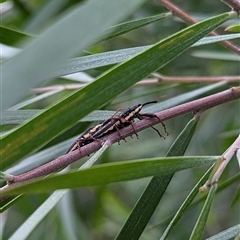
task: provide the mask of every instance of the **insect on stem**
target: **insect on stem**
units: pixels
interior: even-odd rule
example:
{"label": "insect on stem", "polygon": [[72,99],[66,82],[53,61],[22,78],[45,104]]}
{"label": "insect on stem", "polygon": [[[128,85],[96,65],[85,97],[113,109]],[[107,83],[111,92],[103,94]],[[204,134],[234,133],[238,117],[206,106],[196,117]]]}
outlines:
{"label": "insect on stem", "polygon": [[[133,123],[135,118],[137,118],[141,121],[144,117],[148,117],[150,118],[154,117],[158,119],[161,123],[163,127],[166,134],[168,135],[165,124],[156,115],[152,113],[148,113],[140,114],[141,109],[146,105],[154,103],[157,103],[157,101],[151,101],[141,104],[133,105],[135,106],[130,107],[123,112],[118,114],[119,110],[111,117],[103,122],[98,124],[94,127],[90,128],[85,132],[76,140],[65,154],[66,154],[77,149],[81,149],[81,147],[86,145],[96,140],[99,141],[103,137],[117,131],[122,140],[127,141],[121,135],[119,130],[128,126],[131,125],[135,134],[137,138],[139,138],[137,133],[134,128]],[[161,137],[166,138],[154,127],[152,127],[158,134]]]}
{"label": "insect on stem", "polygon": [[155,101],[150,101],[143,104],[142,103],[142,107],[144,107],[146,105],[154,103],[157,103],[156,99]]}

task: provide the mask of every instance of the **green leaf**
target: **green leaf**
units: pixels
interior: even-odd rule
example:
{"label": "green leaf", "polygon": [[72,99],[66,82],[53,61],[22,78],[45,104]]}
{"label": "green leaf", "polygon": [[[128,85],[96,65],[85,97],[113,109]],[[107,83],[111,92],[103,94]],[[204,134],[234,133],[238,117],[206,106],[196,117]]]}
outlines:
{"label": "green leaf", "polygon": [[[66,64],[58,70],[56,72],[54,76],[54,77],[58,77],[78,72],[85,70],[93,69],[105,66],[107,66],[115,64],[120,63],[127,60],[152,46],[153,45],[147,45],[149,46],[144,46],[124,49],[107,52],[81,57],[75,58],[68,60]],[[240,38],[240,34],[232,34],[230,35],[224,35],[220,36],[206,37],[200,40],[193,45],[194,46],[198,46],[215,43],[218,42],[233,39]]]}
{"label": "green leaf", "polygon": [[52,1],[48,1],[43,4],[43,8],[39,9],[38,10],[38,11],[31,15],[31,17],[25,27],[25,30],[29,32],[34,32],[46,24],[50,21],[52,21],[52,18],[56,16],[54,15],[59,12],[64,6],[67,2],[67,0],[50,0]]}
{"label": "green leaf", "polygon": [[0,26],[0,30],[1,38],[0,42],[3,44],[5,44],[11,46],[16,45],[16,43],[17,43],[28,37],[33,37],[29,35],[23,32],[22,32],[12,29],[2,26]]}
{"label": "green leaf", "polygon": [[239,62],[240,61],[239,56],[234,53],[219,51],[205,51],[201,50],[203,51],[196,51],[192,52],[192,56],[200,58],[209,59],[215,59],[229,61],[235,61]]}
{"label": "green leaf", "polygon": [[97,186],[116,182],[136,179],[151,176],[151,175],[172,173],[178,171],[189,168],[199,167],[213,164],[220,157],[216,156],[199,157],[193,156],[195,157],[182,157],[162,158],[158,158],[129,161],[125,161],[118,163],[103,164],[101,165],[95,166],[89,169],[77,171],[76,170],[68,172],[68,173],[52,175],[46,178],[41,178],[16,184],[2,190],[1,192],[1,196],[13,195],[23,193],[37,193],[55,190],[58,189],[71,188],[84,187]]}
{"label": "green leaf", "polygon": [[8,197],[5,199],[1,199],[0,204],[0,213],[4,212],[5,211],[13,205],[23,197],[25,196],[21,194],[22,195],[16,196],[12,196]]}
{"label": "green leaf", "polygon": [[239,224],[237,225],[236,225],[225,230],[209,238],[205,239],[206,240],[230,240],[234,238],[235,240],[239,240],[238,239],[240,232],[240,224]]}
{"label": "green leaf", "polygon": [[130,58],[135,56],[143,51],[148,49],[151,46],[145,46],[143,47],[139,47],[124,49],[118,50],[87,56],[75,58],[68,60],[66,64],[54,73],[54,77],[58,77],[78,72],[85,70],[98,68],[100,67],[107,66],[123,62],[130,59]]}
{"label": "green leaf", "polygon": [[160,239],[161,240],[165,240],[171,232],[173,228],[177,225],[177,223],[180,219],[186,210],[187,210],[194,199],[199,192],[199,188],[206,182],[213,168],[213,165],[204,175],[198,182],[194,187],[190,193],[184,201],[178,210],[169,224]]}
{"label": "green leaf", "polygon": [[36,115],[42,112],[40,111],[42,110],[16,110],[14,111],[4,111],[1,120],[1,125],[14,124],[21,124],[26,121],[31,119],[32,118]]}
{"label": "green leaf", "polygon": [[[2,69],[2,99],[1,104],[3,109],[6,109],[28,93],[29,89],[42,83],[47,79],[52,78],[52,73],[62,66],[66,60],[73,56],[79,51],[81,51],[88,47],[103,35],[105,29],[111,26],[123,18],[127,16],[145,0],[126,1],[128,0],[107,2],[103,0],[90,0],[84,4],[74,8],[71,12],[67,12],[62,18],[55,21],[57,22],[47,29],[37,38],[26,44],[23,51],[3,64]],[[78,23],[78,31],[73,27],[76,22]],[[108,17],[106,22],[106,16]]]}
{"label": "green leaf", "polygon": [[[226,82],[217,82],[219,83],[214,83],[195,90],[191,91],[188,92],[158,103],[153,106],[146,107],[145,110],[147,112],[155,112],[163,110],[177,105],[198,97],[223,86],[227,84]],[[3,114],[1,120],[1,125],[12,124],[21,124],[44,111],[42,110],[6,110],[8,111],[3,111]],[[80,120],[82,122],[86,122],[103,121],[111,117],[115,112],[116,111],[99,110],[95,110]],[[31,101],[28,100],[26,104],[29,102],[35,102],[33,101],[35,100]],[[39,98],[37,96],[36,98],[36,102]],[[49,92],[49,95],[51,95],[51,92]],[[46,94],[41,94],[44,95]]]}
{"label": "green leaf", "polygon": [[[229,187],[231,187],[233,183],[238,182],[240,179],[240,173],[239,173],[235,175],[230,178],[229,178],[225,181],[219,184],[218,188],[217,189],[217,193],[218,193],[224,190]],[[195,206],[201,202],[205,199],[206,199],[207,194],[203,194],[202,196],[195,201],[193,202],[192,206]]]}
{"label": "green leaf", "polygon": [[97,108],[101,107],[123,91],[127,89],[135,83],[148,75],[152,72],[163,66],[187,49],[195,42],[232,16],[231,13],[226,13],[204,21],[189,27],[171,36],[164,40],[159,42],[152,47],[126,62],[115,67],[98,78],[94,82],[70,95],[27,123],[23,125],[0,140],[1,148],[0,153],[2,157],[2,161],[1,168],[4,168],[17,161],[22,157],[40,147],[74,124],[81,118]]}
{"label": "green leaf", "polygon": [[[51,211],[62,198],[62,197],[68,193],[68,190],[58,190],[53,193],[32,215],[18,228],[10,238],[11,239],[16,239],[20,240],[22,239],[26,239],[30,234],[47,214]],[[106,150],[107,146],[105,145],[95,154],[84,164],[79,168],[82,169],[86,169],[92,166],[103,152]]]}
{"label": "green leaf", "polygon": [[233,197],[231,202],[230,207],[232,207],[237,203],[239,203],[240,195],[240,188],[239,186],[235,193]]}
{"label": "green leaf", "polygon": [[225,34],[227,35],[222,35],[216,36],[206,37],[200,40],[192,46],[200,46],[208,44],[216,43],[217,42],[230,40],[232,39],[236,39],[240,37],[240,34]]}
{"label": "green leaf", "polygon": [[[238,182],[240,179],[240,173],[239,173],[228,179],[222,183],[220,183],[218,188],[217,189],[217,193],[218,193],[224,190],[229,187],[231,187],[233,183]],[[188,207],[191,208],[197,205],[202,202],[202,201],[206,199],[207,196],[208,195],[203,193],[197,200],[193,201],[193,203]],[[171,214],[170,216],[166,218],[158,224],[165,225],[170,222],[173,217],[174,219],[175,214]]]}
{"label": "green leaf", "polygon": [[[173,176],[173,174],[167,174],[167,173],[162,176],[157,176],[153,177],[141,196],[135,206],[124,225],[118,234],[116,238],[117,240],[124,239],[138,239],[142,233],[150,219],[161,199],[163,195]],[[186,126],[172,145],[167,154],[167,157],[172,156],[179,156],[184,155],[187,148],[196,128],[197,122],[198,119],[192,119]]]}
{"label": "green leaf", "polygon": [[206,200],[200,214],[192,232],[190,238],[190,240],[198,240],[202,239],[202,235],[208,218],[215,195],[217,187],[216,185],[215,185],[210,188],[210,189]]}
{"label": "green leaf", "polygon": [[44,218],[52,209],[62,198],[67,192],[69,190],[59,190],[55,192],[48,198],[48,200],[43,203],[27,220],[23,223],[9,239],[19,239],[17,240],[23,239],[21,240],[26,239],[35,228]]}
{"label": "green leaf", "polygon": [[[1,121],[1,125],[12,124],[21,124],[32,118],[37,115],[41,114],[44,111],[42,110],[17,110],[13,111],[4,111],[3,114]],[[115,112],[116,111],[99,110],[97,110],[90,113],[90,114],[85,117],[81,119],[81,122],[85,122],[102,121],[106,120],[106,119],[111,117]]]}
{"label": "green leaf", "polygon": [[136,29],[149,24],[166,18],[172,16],[172,15],[171,11],[170,13],[165,13],[153,16],[135,20],[123,23],[110,28],[109,27],[110,33],[103,37],[100,41],[103,41],[111,39],[118,36]]}
{"label": "green leaf", "polygon": [[226,28],[225,31],[232,32],[240,32],[240,26],[238,23],[237,25],[233,25]]}
{"label": "green leaf", "polygon": [[198,97],[207,93],[208,92],[210,92],[215,89],[220,88],[227,84],[226,82],[217,82],[197,89],[187,92],[171,98],[165,101],[160,102],[155,104],[151,106],[146,107],[145,110],[148,112],[155,112],[170,108],[171,107],[175,106],[188,101],[192,99],[196,99]]}
{"label": "green leaf", "polygon": [[[70,141],[67,145],[65,142],[63,143],[54,145],[54,146],[40,152],[29,157],[19,164],[11,169],[7,170],[9,171],[16,175],[16,174],[20,174],[24,172],[29,171],[46,163],[47,162],[51,161],[51,159],[53,159],[54,152],[58,149],[62,147],[59,146],[62,145],[68,146],[75,140],[75,136],[74,139],[70,139]],[[108,146],[107,145],[103,145],[101,149],[100,149],[87,161],[79,168],[81,169],[85,169],[89,167],[95,163],[100,155],[106,150]],[[0,201],[0,212],[2,212],[9,208],[15,201],[15,200],[19,200],[17,196],[16,199],[12,198],[8,198],[3,201]],[[62,196],[61,194],[59,195],[57,193],[57,196]]]}
{"label": "green leaf", "polygon": [[[173,14],[169,13],[165,13],[154,16],[152,16],[123,23],[109,28],[107,29],[112,32],[109,33],[99,41],[104,41],[115,37],[131,31],[154,22],[170,17]],[[29,23],[26,27],[26,31],[36,31],[37,28],[57,11],[62,7],[62,4],[65,4],[66,0],[54,0],[56,1],[51,1],[47,4],[45,4],[43,9],[33,16],[35,18],[30,19]],[[8,28],[3,26],[0,26],[1,39],[1,43],[11,46],[15,45],[26,38],[31,38],[36,37],[25,32],[21,32],[17,30]]]}

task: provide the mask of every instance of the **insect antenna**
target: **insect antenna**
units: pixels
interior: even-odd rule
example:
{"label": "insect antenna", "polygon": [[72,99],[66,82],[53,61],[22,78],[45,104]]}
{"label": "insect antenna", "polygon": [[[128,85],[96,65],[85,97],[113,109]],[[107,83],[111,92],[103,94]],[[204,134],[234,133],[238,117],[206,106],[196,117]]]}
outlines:
{"label": "insect antenna", "polygon": [[156,99],[155,101],[150,101],[143,104],[142,103],[142,107],[149,104],[157,103]]}
{"label": "insect antenna", "polygon": [[[148,117],[153,118],[153,117],[157,118],[160,122],[164,129],[164,131],[168,137],[169,134],[164,123],[163,122],[158,116],[153,113],[146,113],[142,114],[139,114],[138,117],[141,121],[144,117]],[[165,139],[165,138],[155,127],[151,126],[151,128],[155,130],[158,134],[159,136]]]}

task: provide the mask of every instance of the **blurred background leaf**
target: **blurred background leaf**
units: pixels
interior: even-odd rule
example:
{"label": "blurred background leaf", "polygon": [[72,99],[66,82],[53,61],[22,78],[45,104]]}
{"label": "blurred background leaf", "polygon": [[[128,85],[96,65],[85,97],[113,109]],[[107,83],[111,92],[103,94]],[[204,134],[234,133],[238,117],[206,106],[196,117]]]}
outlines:
{"label": "blurred background leaf", "polygon": [[[1,117],[1,133],[2,137],[23,126],[25,122],[53,107],[61,100],[74,95],[75,88],[69,88],[75,84],[87,84],[106,74],[113,65],[123,62],[156,43],[186,28],[187,24],[175,17],[165,14],[168,10],[155,1],[148,1],[140,6],[143,1],[117,1],[112,3],[103,1],[72,1],[62,0],[34,1],[5,1],[1,3],[1,61],[3,73],[2,78],[9,81],[2,82],[1,95],[4,99],[2,106],[6,110]],[[199,81],[194,83],[164,82],[149,83],[135,86],[123,80],[133,74],[132,70],[123,76],[116,76],[112,83],[122,80],[127,87],[124,92],[115,93],[106,90],[102,98],[93,98],[100,92],[98,87],[87,97],[89,101],[75,112],[66,116],[66,125],[59,124],[62,130],[45,141],[40,138],[34,141],[35,148],[29,145],[25,149],[11,145],[23,158],[14,158],[12,166],[6,165],[6,173],[19,174],[41,165],[61,155],[88,126],[107,118],[119,108],[124,109],[135,104],[157,99],[162,101],[143,110],[147,112],[153,112],[226,89],[237,84],[224,82],[213,84]],[[140,180],[128,181],[95,187],[72,190],[55,208],[46,209],[46,215],[31,231],[28,239],[66,239],[70,236],[74,239],[114,239],[123,226],[150,179],[146,178]],[[225,34],[225,28],[238,24],[238,18],[224,23],[217,30],[223,36],[202,38],[194,47],[189,49],[157,71],[159,75],[188,77],[209,76],[239,76],[239,57],[216,42],[221,38],[233,38],[232,43],[239,44],[239,34]],[[239,133],[240,123],[239,99],[211,109],[203,114],[185,154],[199,156],[220,155],[230,146]],[[204,224],[203,239],[220,234],[226,239],[223,230],[230,229],[231,236],[235,236],[239,221],[239,208],[237,202],[239,198],[239,179],[237,162],[235,157],[222,175],[209,216]],[[129,159],[159,158],[166,155],[168,149],[191,118],[190,113],[170,120],[165,123],[170,134],[164,142],[150,129],[139,133],[139,140],[129,138],[127,143],[115,144],[105,151],[98,161],[100,163],[119,162]],[[206,172],[207,167],[176,172],[155,211],[139,239],[159,239],[171,220],[194,187]],[[6,201],[12,206],[5,205],[8,210],[1,214],[1,238],[8,239],[23,224],[50,195],[44,194],[22,196],[14,201]],[[189,206],[180,220],[171,231],[167,239],[188,239],[199,216],[206,194],[198,194],[193,204]],[[198,1],[178,1],[180,6],[199,21],[209,18],[230,10],[227,6],[220,2]],[[123,35],[121,31],[109,40],[100,42],[106,35],[106,31],[117,26],[131,26]],[[32,132],[41,130],[41,126],[29,128],[22,135],[22,140],[31,139]],[[70,169],[77,169],[89,158],[84,159],[71,165]],[[140,76],[143,68],[142,64],[134,69],[134,74]],[[86,116],[87,108],[95,110],[91,115]],[[70,21],[68,26],[64,26],[64,19]],[[32,47],[34,54],[26,55]],[[156,63],[154,62],[144,61],[146,65]],[[43,45],[33,45],[42,40]],[[78,15],[84,9],[90,10]],[[160,62],[168,62],[163,57]],[[145,77],[151,79],[149,72]],[[49,88],[49,92],[40,89]],[[65,105],[67,112],[70,105]],[[86,118],[79,120],[83,114]],[[168,56],[174,53],[172,49]]]}
{"label": "blurred background leaf", "polygon": [[[108,4],[104,1],[98,1],[90,0],[84,4],[74,8],[59,19],[40,34],[39,37],[24,44],[23,51],[2,65],[2,79],[6,79],[2,83],[2,103],[1,107],[5,109],[23,97],[27,92],[27,88],[24,86],[33,87],[52,77],[52,73],[62,66],[67,59],[75,55],[77,51],[82,51],[98,40],[97,39],[103,35],[105,29],[109,27],[132,12],[144,0],[136,0],[132,2],[120,2],[114,1]],[[77,29],[73,27],[75,23],[78,23]],[[108,15],[108,21],[105,21],[105,15]],[[99,10],[92,12],[94,8]],[[22,80],[16,81],[16,77]],[[115,13],[114,9],[120,10]],[[92,34],[88,34],[90,29]],[[90,17],[93,13],[94,18]],[[9,87],[14,85],[14,88]]]}

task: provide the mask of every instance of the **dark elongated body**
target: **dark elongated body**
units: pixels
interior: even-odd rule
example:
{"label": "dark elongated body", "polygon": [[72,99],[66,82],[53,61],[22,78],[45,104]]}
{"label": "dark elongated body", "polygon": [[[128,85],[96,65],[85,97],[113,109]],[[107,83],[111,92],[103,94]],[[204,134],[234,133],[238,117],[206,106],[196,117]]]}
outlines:
{"label": "dark elongated body", "polygon": [[99,129],[100,127],[101,129],[102,123],[100,123],[95,126],[90,128],[83,133],[70,147],[65,153],[66,154],[77,149],[94,141],[95,140],[91,137],[93,133]]}
{"label": "dark elongated body", "polygon": [[104,122],[101,128],[100,128],[96,131],[93,133],[92,137],[96,139],[104,136],[113,132],[121,129],[132,124],[134,122],[134,118],[139,118],[140,120],[140,114],[139,114],[143,106],[147,105],[148,104],[155,103],[158,101],[152,101],[142,104],[138,104],[131,107],[127,109],[123,112],[120,114],[116,116],[113,116],[109,119]]}
{"label": "dark elongated body", "polygon": [[[106,120],[102,123],[98,124],[94,127],[90,128],[77,139],[71,146],[65,154],[80,148],[92,142],[112,133],[121,129],[130,125],[133,123],[135,118],[143,119],[145,117],[155,117],[159,118],[154,114],[140,114],[140,112],[143,107],[144,106],[152,103],[156,103],[158,101],[150,101],[152,102],[147,102],[143,104],[138,104],[131,107],[127,109],[123,112],[119,114],[115,114],[110,118]],[[153,127],[152,128],[157,131],[160,136],[162,137],[158,130]],[[166,133],[167,133],[166,129],[164,124],[162,123],[163,126]],[[136,136],[138,137],[137,133],[135,132]]]}

